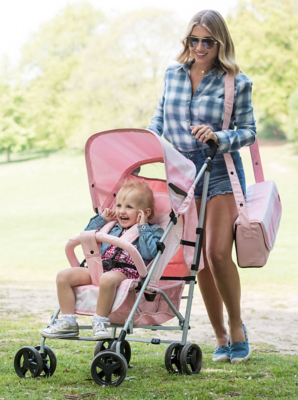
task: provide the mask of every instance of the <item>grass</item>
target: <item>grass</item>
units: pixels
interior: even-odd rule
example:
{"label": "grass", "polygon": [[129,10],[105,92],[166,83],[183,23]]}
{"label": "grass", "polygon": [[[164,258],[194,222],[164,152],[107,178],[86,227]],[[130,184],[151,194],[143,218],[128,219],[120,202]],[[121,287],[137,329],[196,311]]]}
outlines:
{"label": "grass", "polygon": [[257,351],[249,362],[237,365],[219,363],[219,365],[212,362],[213,347],[207,346],[202,346],[203,358],[203,366],[201,372],[197,375],[174,375],[167,372],[164,365],[165,344],[157,346],[135,342],[131,343],[132,353],[131,366],[124,381],[119,387],[113,388],[98,386],[92,379],[90,373],[90,365],[93,358],[94,343],[88,342],[53,340],[48,339],[46,343],[55,353],[57,360],[57,368],[53,376],[49,378],[25,379],[18,378],[13,369],[13,362],[15,354],[22,346],[35,346],[40,344],[37,332],[40,328],[40,322],[37,315],[17,316],[16,320],[14,315],[6,313],[1,317],[5,318],[5,328],[1,333],[0,399],[8,400],[23,399],[28,397],[32,400],[101,399],[194,399],[227,399],[232,398],[249,400],[254,398],[271,399],[295,399],[298,394],[298,357],[278,355],[273,354],[266,349]]}
{"label": "grass", "polygon": [[[39,345],[40,316],[4,307],[1,311],[0,332],[0,399],[23,399],[29,397],[33,400],[62,399],[205,399],[253,399],[257,397],[265,399],[295,399],[298,395],[298,360],[297,356],[276,355],[270,346],[260,345],[249,362],[241,365],[214,365],[211,360],[214,348],[207,345],[202,346],[204,361],[200,374],[192,376],[182,375],[169,375],[164,366],[165,345],[132,344],[132,368],[128,370],[127,378],[119,388],[101,388],[91,380],[90,367],[93,351],[93,343],[60,341],[46,342],[56,353],[58,365],[54,376],[48,379],[19,379],[13,369],[14,354],[24,345]],[[75,150],[65,150],[58,152],[23,156],[6,165],[0,158],[1,201],[0,210],[0,255],[0,288],[13,287],[26,293],[30,290],[55,290],[55,277],[58,271],[67,266],[64,251],[65,244],[69,238],[77,235],[86,225],[93,214],[83,153]],[[283,206],[283,214],[276,245],[267,265],[261,269],[240,270],[243,292],[247,290],[261,291],[279,299],[280,293],[295,293],[298,277],[296,262],[298,258],[297,237],[298,216],[295,210],[298,199],[298,158],[291,145],[282,142],[274,146],[262,146],[261,151],[266,179],[273,179],[278,186]],[[247,148],[242,150],[242,155],[247,174],[248,184],[254,182]],[[283,304],[282,298],[278,301]]]}

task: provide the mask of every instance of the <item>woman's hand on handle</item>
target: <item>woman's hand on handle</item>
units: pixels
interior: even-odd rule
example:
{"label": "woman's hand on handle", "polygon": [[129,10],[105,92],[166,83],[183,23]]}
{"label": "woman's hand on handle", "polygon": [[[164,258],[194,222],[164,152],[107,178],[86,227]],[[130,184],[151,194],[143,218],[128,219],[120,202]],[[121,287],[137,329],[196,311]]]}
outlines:
{"label": "woman's hand on handle", "polygon": [[218,145],[219,145],[219,140],[216,134],[211,130],[209,126],[205,125],[200,125],[196,126],[190,126],[192,132],[191,132],[195,139],[199,140],[201,143],[205,143],[209,140],[211,139],[212,140]]}

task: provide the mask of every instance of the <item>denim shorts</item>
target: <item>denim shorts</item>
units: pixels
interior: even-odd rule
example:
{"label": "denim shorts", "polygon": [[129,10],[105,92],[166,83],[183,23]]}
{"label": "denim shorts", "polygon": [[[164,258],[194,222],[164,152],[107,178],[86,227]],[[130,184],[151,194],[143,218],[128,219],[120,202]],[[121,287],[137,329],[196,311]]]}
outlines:
{"label": "denim shorts", "polygon": [[[213,197],[217,195],[222,194],[233,193],[233,192],[229,176],[223,154],[221,152],[217,152],[212,162],[212,170],[210,175],[209,184],[207,195],[207,200],[209,200]],[[197,174],[201,169],[209,153],[209,148],[204,150],[186,152],[178,150],[179,152],[194,163],[196,167]],[[246,190],[245,175],[240,155],[238,151],[230,153],[234,161],[235,167],[240,183],[244,196],[246,195]],[[203,189],[204,175],[198,183],[195,189],[195,198],[201,198]]]}

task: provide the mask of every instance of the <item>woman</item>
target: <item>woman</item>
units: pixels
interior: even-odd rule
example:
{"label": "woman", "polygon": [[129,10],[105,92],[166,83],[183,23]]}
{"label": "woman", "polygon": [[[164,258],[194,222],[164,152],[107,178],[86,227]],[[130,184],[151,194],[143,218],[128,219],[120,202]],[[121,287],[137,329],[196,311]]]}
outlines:
{"label": "woman", "polygon": [[[239,276],[231,255],[233,242],[233,224],[238,215],[230,181],[222,152],[231,152],[242,189],[245,195],[245,177],[241,159],[238,151],[241,147],[254,144],[256,131],[251,101],[252,83],[246,76],[239,72],[239,67],[235,60],[234,46],[224,19],[217,11],[205,10],[195,15],[190,22],[184,39],[182,52],[177,59],[180,64],[168,67],[165,76],[163,93],[148,129],[153,131],[169,140],[177,150],[195,163],[198,172],[201,168],[208,153],[207,140],[213,140],[219,147],[213,162],[213,169],[211,173],[207,201],[205,224],[205,236],[203,246],[203,254],[205,267],[198,275],[199,285],[209,317],[216,336],[216,347],[212,361],[230,361],[234,363],[246,360],[251,356],[245,326],[242,322],[240,302],[241,292]],[[234,76],[235,82],[234,104],[229,129],[222,130],[224,110],[224,81],[227,73]],[[200,209],[203,182],[199,182],[195,190],[195,194],[198,213]],[[223,304],[225,305],[229,319],[229,335],[226,329],[223,316]]]}

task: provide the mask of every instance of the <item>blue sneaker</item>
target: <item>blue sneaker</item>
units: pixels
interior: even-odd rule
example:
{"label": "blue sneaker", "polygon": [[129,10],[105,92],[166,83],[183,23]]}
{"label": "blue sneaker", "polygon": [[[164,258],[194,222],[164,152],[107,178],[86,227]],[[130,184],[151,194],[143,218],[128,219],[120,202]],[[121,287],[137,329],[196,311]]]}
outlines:
{"label": "blue sneaker", "polygon": [[230,347],[225,345],[224,345],[216,348],[213,355],[213,361],[216,362],[229,362],[230,360]]}
{"label": "blue sneaker", "polygon": [[237,342],[231,343],[230,347],[231,359],[231,363],[238,363],[243,361],[247,361],[250,357],[251,352],[250,349],[247,335],[246,328],[244,324],[242,324],[245,336],[246,341],[244,342]]}

